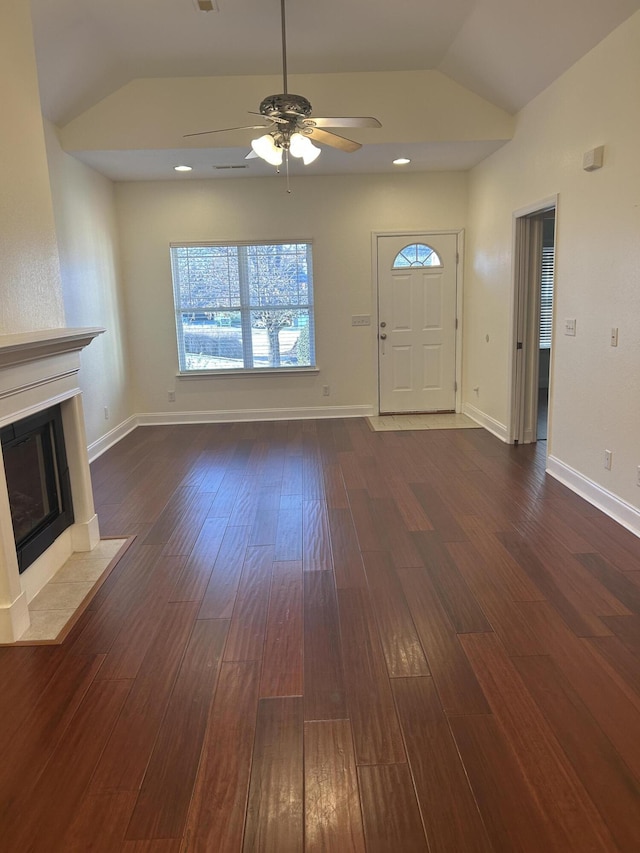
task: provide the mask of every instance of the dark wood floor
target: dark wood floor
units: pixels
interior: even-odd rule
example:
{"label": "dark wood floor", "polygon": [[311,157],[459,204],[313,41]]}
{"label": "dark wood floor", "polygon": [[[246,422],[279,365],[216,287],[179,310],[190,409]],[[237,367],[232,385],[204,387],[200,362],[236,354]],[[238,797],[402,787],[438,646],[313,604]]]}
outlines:
{"label": "dark wood floor", "polygon": [[452,853],[499,851],[640,851],[640,541],[544,474],[544,445],[513,449],[481,430],[372,433],[363,420],[139,428],[97,461],[92,470],[102,534],[137,537],[62,646],[0,648],[0,848],[11,853],[71,851],[213,851]]}

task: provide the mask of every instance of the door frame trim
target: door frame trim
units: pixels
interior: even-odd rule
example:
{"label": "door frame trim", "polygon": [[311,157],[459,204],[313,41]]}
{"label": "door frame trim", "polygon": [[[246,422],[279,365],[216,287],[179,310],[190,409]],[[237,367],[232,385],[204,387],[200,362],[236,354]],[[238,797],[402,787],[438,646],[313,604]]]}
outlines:
{"label": "door frame trim", "polygon": [[462,403],[462,361],[463,317],[462,313],[463,299],[463,281],[465,238],[465,228],[441,229],[426,228],[396,231],[381,231],[371,232],[371,256],[373,316],[375,323],[374,333],[372,336],[373,362],[376,366],[376,414],[380,415],[380,374],[378,337],[379,321],[378,241],[380,237],[411,237],[431,234],[436,235],[455,235],[457,239],[457,248],[458,258],[456,266],[456,310],[457,328],[455,332],[455,380],[456,384],[455,399],[455,413],[460,412]]}
{"label": "door frame trim", "polygon": [[[509,348],[510,355],[508,373],[508,401],[509,423],[507,441],[511,444],[525,439],[526,425],[524,421],[526,401],[534,394],[531,385],[533,375],[537,384],[537,366],[533,370],[527,362],[533,357],[534,337],[538,332],[538,317],[532,307],[536,305],[538,282],[534,293],[531,280],[532,276],[529,247],[529,240],[531,232],[531,220],[537,215],[555,209],[557,232],[559,194],[555,194],[512,212],[512,280],[510,313],[511,321]],[[547,450],[549,456],[551,448],[551,406],[553,379],[553,362],[550,366],[549,389],[549,414]],[[517,344],[520,339],[523,343],[522,349],[518,350]],[[554,304],[552,326],[555,326],[555,308]]]}

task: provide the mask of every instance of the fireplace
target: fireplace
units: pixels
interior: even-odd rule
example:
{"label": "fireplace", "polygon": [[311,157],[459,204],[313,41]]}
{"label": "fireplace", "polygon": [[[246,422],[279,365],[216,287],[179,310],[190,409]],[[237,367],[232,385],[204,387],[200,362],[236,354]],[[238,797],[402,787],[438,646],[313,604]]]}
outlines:
{"label": "fireplace", "polygon": [[74,521],[69,472],[65,449],[63,425],[60,406],[55,406],[2,428],[0,435],[19,573],[23,573]]}
{"label": "fireplace", "polygon": [[0,643],[13,642],[21,637],[30,625],[29,604],[74,552],[90,551],[99,543],[99,530],[93,502],[81,392],[78,382],[81,350],[105,330],[98,328],[60,328],[0,336]]}

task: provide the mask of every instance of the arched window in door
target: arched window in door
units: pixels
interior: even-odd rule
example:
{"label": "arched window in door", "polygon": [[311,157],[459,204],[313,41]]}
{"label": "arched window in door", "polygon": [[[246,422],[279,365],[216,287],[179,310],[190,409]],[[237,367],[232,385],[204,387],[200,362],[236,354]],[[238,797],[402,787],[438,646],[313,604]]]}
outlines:
{"label": "arched window in door", "polygon": [[402,269],[420,267],[442,267],[443,265],[439,256],[434,249],[426,244],[419,243],[416,243],[405,246],[396,256],[393,263],[393,269]]}

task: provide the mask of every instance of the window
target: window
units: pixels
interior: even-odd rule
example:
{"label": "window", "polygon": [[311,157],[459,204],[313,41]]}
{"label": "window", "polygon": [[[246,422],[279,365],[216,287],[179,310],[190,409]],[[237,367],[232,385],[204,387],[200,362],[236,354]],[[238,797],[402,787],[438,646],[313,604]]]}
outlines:
{"label": "window", "polygon": [[307,242],[271,242],[248,244],[172,244],[171,251],[180,372],[217,372],[315,367],[315,352],[311,244]]}
{"label": "window", "polygon": [[553,293],[554,285],[554,245],[543,246],[542,253],[542,258],[540,306],[540,334],[539,345],[540,349],[551,349],[552,327]]}
{"label": "window", "polygon": [[437,253],[429,245],[416,243],[407,246],[399,252],[394,260],[393,269],[399,269],[413,267],[441,267],[442,263]]}

